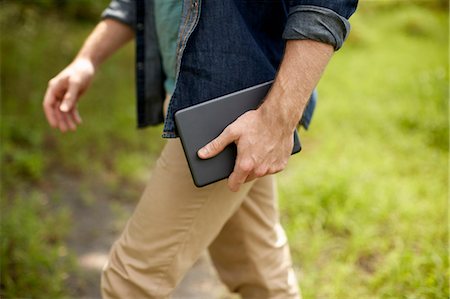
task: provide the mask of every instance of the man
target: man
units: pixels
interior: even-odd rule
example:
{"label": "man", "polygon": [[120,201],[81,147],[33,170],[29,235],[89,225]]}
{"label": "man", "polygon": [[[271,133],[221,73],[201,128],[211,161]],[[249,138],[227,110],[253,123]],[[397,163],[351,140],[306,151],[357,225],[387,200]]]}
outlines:
{"label": "man", "polygon": [[[273,174],[282,170],[286,165],[293,145],[292,134],[300,119],[303,126],[308,127],[314,102],[309,98],[333,52],[341,47],[349,31],[348,19],[356,8],[357,0],[322,1],[190,0],[179,1],[173,0],[113,0],[103,15],[104,19],[91,34],[73,62],[50,82],[44,101],[44,109],[50,125],[63,131],[74,130],[81,121],[75,103],[86,90],[98,66],[110,55],[136,34],[137,65],[138,127],[163,121],[163,98],[167,93],[163,136],[169,138],[137,207],[120,237],[112,247],[109,260],[102,274],[102,293],[105,298],[167,298],[204,249],[208,248],[214,264],[221,278],[231,291],[240,293],[243,298],[300,298],[285,235],[279,222]],[[197,189],[193,183],[175,130],[173,116],[177,110],[228,93],[274,79],[275,81],[263,104],[257,109],[244,114],[224,130],[222,134],[199,151],[198,155],[205,159],[220,153],[229,143],[236,143],[238,153],[234,170],[228,179]]]}

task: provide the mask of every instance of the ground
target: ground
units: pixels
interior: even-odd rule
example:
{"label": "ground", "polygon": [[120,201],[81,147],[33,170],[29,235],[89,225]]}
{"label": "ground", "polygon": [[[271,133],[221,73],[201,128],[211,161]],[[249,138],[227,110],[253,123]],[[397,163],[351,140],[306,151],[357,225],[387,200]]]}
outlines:
{"label": "ground", "polygon": [[[69,286],[73,290],[75,298],[101,298],[99,289],[100,281],[100,272],[107,259],[109,249],[135,206],[131,203],[116,205],[112,205],[108,197],[108,191],[98,182],[99,187],[95,195],[95,201],[87,202],[79,197],[80,183],[74,177],[58,175],[54,178],[58,186],[66,191],[62,200],[71,210],[73,220],[68,242],[68,247],[76,256],[76,262],[79,269],[77,274],[69,278]],[[208,254],[205,252],[185,277],[173,295],[173,299],[227,299],[238,298],[229,293],[226,288],[220,281],[210,261]]]}

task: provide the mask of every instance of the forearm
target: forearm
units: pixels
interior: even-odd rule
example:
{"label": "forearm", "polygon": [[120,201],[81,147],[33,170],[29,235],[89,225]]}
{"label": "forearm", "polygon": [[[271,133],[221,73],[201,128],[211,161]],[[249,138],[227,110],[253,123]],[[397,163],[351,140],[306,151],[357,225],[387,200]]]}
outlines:
{"label": "forearm", "polygon": [[113,53],[133,38],[134,32],[132,28],[122,23],[112,19],[105,19],[98,24],[86,40],[76,57],[76,59],[86,59],[90,61],[95,68],[96,68]]}
{"label": "forearm", "polygon": [[263,104],[256,110],[251,110],[245,113],[225,129],[219,136],[199,150],[198,154],[201,159],[211,158],[219,153],[229,144],[233,142],[237,145],[237,154],[235,166],[228,182],[231,191],[236,191],[245,182],[264,175],[276,173],[284,169],[292,152],[293,144],[292,134],[301,116],[313,89],[318,82],[334,50],[330,45],[309,40],[292,40],[287,43],[284,57],[274,83]]}
{"label": "forearm", "polygon": [[81,119],[77,109],[77,102],[88,87],[94,75],[95,71],[104,60],[133,37],[133,31],[131,27],[114,20],[107,19],[100,22],[86,40],[73,62],[50,80],[44,99],[43,105],[45,114],[50,125],[58,128],[63,132],[76,129],[77,125],[81,124]]}
{"label": "forearm", "polygon": [[274,125],[280,125],[287,129],[285,134],[291,134],[297,125],[301,117],[312,92],[319,80],[334,51],[333,47],[327,44],[310,40],[287,40],[284,56],[273,86],[265,101],[259,109],[268,120],[272,120]]}

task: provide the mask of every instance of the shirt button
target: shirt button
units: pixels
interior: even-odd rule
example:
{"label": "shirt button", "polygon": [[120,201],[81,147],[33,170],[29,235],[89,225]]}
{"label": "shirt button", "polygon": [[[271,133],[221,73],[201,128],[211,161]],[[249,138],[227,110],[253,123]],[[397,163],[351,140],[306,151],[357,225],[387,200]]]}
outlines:
{"label": "shirt button", "polygon": [[138,62],[137,65],[137,69],[139,70],[143,70],[144,68],[144,64],[142,62]]}
{"label": "shirt button", "polygon": [[144,28],[144,27],[143,23],[140,22],[136,24],[138,25],[136,26],[138,30],[143,30]]}

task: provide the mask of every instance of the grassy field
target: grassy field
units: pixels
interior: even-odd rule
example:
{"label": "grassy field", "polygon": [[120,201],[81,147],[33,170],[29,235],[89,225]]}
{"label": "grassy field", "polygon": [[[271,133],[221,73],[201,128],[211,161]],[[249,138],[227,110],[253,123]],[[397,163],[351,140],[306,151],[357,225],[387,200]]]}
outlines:
{"label": "grassy field", "polygon": [[306,298],[448,298],[447,207],[448,173],[448,15],[418,5],[378,6],[373,2],[362,3],[359,11],[352,20],[353,31],[344,49],[336,54],[319,86],[320,103],[311,130],[303,135],[305,151],[293,159],[290,169],[279,177],[283,220],[291,241],[293,254],[301,273],[300,283]]}
{"label": "grassy field", "polygon": [[[319,103],[310,131],[301,133],[304,151],[293,157],[287,170],[278,176],[282,220],[288,235],[304,298],[350,299],[355,298],[448,298],[448,103],[448,13],[442,1],[413,2],[361,1],[359,11],[352,19],[353,32],[343,49],[336,53],[319,86]],[[1,297],[61,298],[75,294],[67,285],[67,278],[77,271],[66,237],[75,219],[72,211],[64,204],[65,190],[57,181],[80,181],[80,198],[86,202],[94,201],[100,185],[113,195],[112,204],[133,203],[140,193],[153,163],[162,146],[161,127],[135,131],[135,115],[133,77],[133,45],[127,46],[102,67],[92,87],[80,104],[84,125],[74,134],[66,135],[50,130],[44,119],[41,104],[47,81],[69,62],[94,22],[66,19],[57,13],[38,11],[34,7],[2,3],[0,18],[2,33],[8,27],[8,34],[1,36],[1,213]]]}

